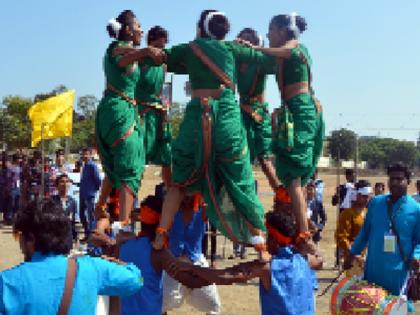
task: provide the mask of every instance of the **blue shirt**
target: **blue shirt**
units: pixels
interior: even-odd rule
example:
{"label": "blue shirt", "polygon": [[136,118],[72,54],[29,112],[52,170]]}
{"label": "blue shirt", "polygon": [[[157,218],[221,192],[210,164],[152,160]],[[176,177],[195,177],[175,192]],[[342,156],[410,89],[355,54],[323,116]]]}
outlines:
{"label": "blue shirt", "polygon": [[202,217],[202,209],[194,213],[191,222],[187,224],[184,223],[184,215],[182,211],[178,211],[174,219],[174,223],[169,235],[170,243],[169,241],[170,250],[175,257],[185,256],[189,258],[192,262],[196,262],[202,255],[202,242],[205,232],[206,224]]}
{"label": "blue shirt", "polygon": [[323,181],[324,180],[318,179],[314,181],[315,187],[315,197],[318,202],[323,203],[323,197],[325,185]]}
{"label": "blue shirt", "polygon": [[98,169],[98,168],[93,160],[89,160],[89,161],[85,163],[84,168],[83,166],[80,182],[80,199],[94,198],[96,194],[100,187],[101,183],[100,175]]}
{"label": "blue shirt", "polygon": [[162,313],[163,294],[162,271],[156,272],[151,263],[151,256],[152,246],[149,237],[144,236],[139,238],[127,241],[120,247],[120,259],[124,261],[133,263],[142,271],[142,275],[144,279],[144,286],[135,294],[131,296],[122,298],[121,307],[121,315],[161,315]]}
{"label": "blue shirt", "polygon": [[[25,262],[10,269],[0,273],[0,314],[27,315],[56,315],[59,307],[64,289],[65,278],[67,269],[67,258],[63,255],[43,255],[35,252],[30,262]],[[117,296],[133,294],[141,288],[142,284],[140,270],[132,264],[122,266],[99,258],[94,258],[87,256],[77,257],[77,274],[68,315],[95,314],[98,295],[106,295]]]}
{"label": "blue shirt", "polygon": [[271,264],[271,285],[270,290],[266,290],[260,280],[260,297],[261,311],[262,315],[314,315],[314,297],[313,293],[314,283],[314,279],[310,269],[308,263],[302,255],[289,247],[281,247],[278,251],[277,255],[272,257]]}
{"label": "blue shirt", "polygon": [[[365,265],[364,276],[367,281],[380,286],[387,290],[394,295],[398,295],[407,275],[407,269],[400,254],[397,242],[395,240],[395,252],[389,253],[384,251],[384,238],[385,234],[390,232],[390,222],[387,211],[389,194],[377,196],[368,204],[368,211],[362,228],[354,242],[351,250],[351,254],[358,255],[368,246],[368,252]],[[402,197],[393,205],[392,214],[402,245],[405,257],[410,260],[414,257],[420,259],[420,206],[411,196],[407,195]]]}

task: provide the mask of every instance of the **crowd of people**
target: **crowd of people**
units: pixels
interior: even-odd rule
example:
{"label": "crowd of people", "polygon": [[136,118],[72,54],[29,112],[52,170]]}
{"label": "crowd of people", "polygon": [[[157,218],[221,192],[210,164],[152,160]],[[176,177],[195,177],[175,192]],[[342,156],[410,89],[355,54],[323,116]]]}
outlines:
{"label": "crowd of people", "polygon": [[[45,199],[50,199],[62,205],[68,215],[72,218],[74,236],[76,240],[75,227],[75,222],[81,220],[85,233],[85,238],[93,228],[94,220],[93,214],[94,208],[94,201],[102,181],[98,165],[94,160],[91,148],[83,148],[75,163],[71,164],[66,161],[64,149],[58,149],[55,153],[55,160],[45,157],[43,162],[41,152],[35,150],[31,155],[25,154],[20,150],[11,155],[3,152],[1,156],[0,181],[0,203],[3,220],[6,225],[11,225],[13,216],[17,213],[18,209],[23,208],[30,202]],[[77,174],[77,179],[73,178],[72,174]]]}
{"label": "crowd of people", "polygon": [[[197,24],[197,37],[190,42],[167,48],[168,32],[160,26],[152,27],[147,35],[147,48],[138,49],[143,33],[140,22],[132,11],[126,10],[109,21],[106,29],[112,40],[104,56],[106,87],[96,115],[96,144],[105,176],[102,180],[90,148],[83,150],[78,165],[72,170],[66,163],[63,150],[57,150],[55,164],[45,163],[37,150],[27,163],[19,153],[11,160],[4,156],[1,177],[5,221],[13,224],[13,232],[25,257],[25,263],[0,273],[0,314],[93,314],[97,295],[121,296],[109,300],[110,314],[169,314],[186,300],[198,311],[207,314],[220,314],[221,303],[216,285],[229,285],[259,278],[261,314],[315,314],[315,291],[318,286],[315,270],[321,269],[324,261],[317,250],[327,219],[324,203],[325,184],[317,175],[317,165],[322,149],[324,134],[322,107],[314,95],[312,84],[311,59],[307,48],[299,42],[299,36],[308,28],[305,19],[295,13],[276,15],[271,19],[268,32],[269,48],[264,48],[258,33],[251,28],[244,28],[233,42],[224,40],[230,29],[230,21],[224,13],[214,10],[203,10]],[[420,253],[420,207],[407,192],[410,174],[406,167],[398,164],[388,168],[390,194],[384,194],[384,185],[377,184],[378,196],[371,200],[371,184],[364,180],[355,181],[354,173],[346,171],[347,184],[338,187],[332,202],[341,209],[337,233],[338,257],[343,257],[346,269],[369,247],[364,274],[366,280],[382,286],[392,294],[399,293],[411,264],[417,266]],[[162,102],[161,94],[166,72],[189,75],[190,97],[177,138],[172,139],[167,105]],[[244,246],[255,247],[257,259],[223,269],[215,269],[213,245],[210,267],[205,256],[208,230],[214,245],[217,230],[235,243],[235,252],[244,259]],[[162,183],[134,209],[146,164],[162,166]],[[259,163],[274,193],[273,208],[266,213],[258,197],[252,166],[255,161]],[[276,75],[282,105],[270,116],[264,94],[266,77]],[[75,223],[78,215],[82,224],[89,254],[104,258],[71,257],[72,242],[78,239]],[[69,194],[70,173],[80,171],[79,198],[75,201]],[[400,256],[398,251],[399,237],[404,241]],[[379,260],[391,262],[376,269]],[[140,233],[135,227],[138,220],[141,225]],[[52,288],[47,295],[42,295],[47,287]],[[239,103],[234,94],[239,91]]]}

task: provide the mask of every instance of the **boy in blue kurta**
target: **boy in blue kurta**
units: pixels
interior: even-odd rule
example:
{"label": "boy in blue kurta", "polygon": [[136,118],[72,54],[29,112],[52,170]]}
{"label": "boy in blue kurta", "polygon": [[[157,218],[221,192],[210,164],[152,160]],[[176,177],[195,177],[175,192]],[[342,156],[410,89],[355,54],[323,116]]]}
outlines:
{"label": "boy in blue kurta", "polygon": [[313,278],[310,267],[319,268],[322,264],[321,258],[316,256],[310,255],[306,258],[299,253],[292,245],[293,240],[296,236],[296,223],[293,217],[285,211],[277,209],[266,214],[266,223],[268,234],[267,242],[268,250],[271,255],[271,260],[267,263],[259,261],[254,261],[240,264],[233,267],[222,270],[216,270],[194,267],[192,272],[212,283],[221,284],[231,284],[237,282],[245,282],[250,279],[256,277],[260,277],[260,297],[261,313],[264,315],[314,315]]}
{"label": "boy in blue kurta", "polygon": [[174,275],[171,271],[171,267],[177,266],[176,258],[167,250],[156,251],[152,249],[151,243],[155,236],[155,231],[158,224],[162,207],[162,196],[159,197],[150,195],[142,202],[140,212],[140,219],[142,227],[141,231],[138,237],[127,241],[121,245],[120,250],[119,258],[124,261],[131,262],[141,269],[144,280],[144,285],[137,293],[129,297],[123,297],[121,305],[121,315],[162,315],[163,288],[162,283],[163,269],[178,281],[189,287],[202,287],[206,282],[188,272],[178,272]]}
{"label": "boy in blue kurta", "polygon": [[[66,215],[60,205],[49,200],[41,207],[35,203],[31,203],[27,208],[16,215],[13,230],[18,239],[26,262],[0,273],[0,314],[27,315],[56,315],[63,295],[68,262],[66,255],[68,255],[72,245],[70,220]],[[86,257],[77,257],[77,270],[68,315],[95,314],[98,295],[120,296],[133,294],[141,288],[143,282],[140,271],[137,267],[131,264],[122,265],[99,258]]]}
{"label": "boy in blue kurta", "polygon": [[[186,261],[198,266],[205,267],[210,267],[202,252],[202,241],[206,231],[206,225],[208,220],[205,214],[205,207],[203,207],[202,199],[200,194],[193,194],[195,195],[185,197],[178,212],[175,217],[173,226],[170,232],[169,239],[169,248],[173,255],[179,259]],[[165,273],[164,276],[164,286],[163,313],[179,308],[185,300],[197,310],[206,314],[216,315],[220,313],[221,305],[217,287],[213,284],[204,287],[191,290],[172,277]]]}

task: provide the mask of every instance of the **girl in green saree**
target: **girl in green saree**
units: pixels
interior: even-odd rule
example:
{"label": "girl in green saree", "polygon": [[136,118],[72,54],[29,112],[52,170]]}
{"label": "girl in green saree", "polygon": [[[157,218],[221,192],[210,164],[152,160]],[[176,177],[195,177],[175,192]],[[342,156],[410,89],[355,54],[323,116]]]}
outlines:
{"label": "girl in green saree", "polygon": [[[256,195],[246,136],[241,120],[240,108],[235,99],[236,61],[259,63],[264,66],[274,63],[272,59],[250,48],[223,40],[229,29],[229,22],[223,14],[214,10],[204,10],[201,15],[197,30],[197,38],[188,44],[181,44],[165,50],[168,72],[188,73],[192,91],[192,99],[188,104],[178,137],[172,142],[172,159],[173,183],[165,198],[162,215],[154,244],[155,249],[163,248],[174,217],[185,194],[189,193],[200,192],[208,203],[207,214],[211,223],[219,230],[234,241],[256,245],[257,249],[263,248],[264,241],[261,235],[264,230],[264,210]],[[221,196],[223,192],[227,193],[234,207],[221,207]]]}
{"label": "girl in green saree", "polygon": [[278,15],[273,17],[270,23],[268,36],[270,43],[270,48],[255,48],[277,58],[278,67],[277,80],[282,100],[282,107],[275,111],[273,115],[273,152],[276,157],[276,169],[277,175],[288,191],[292,200],[293,207],[300,231],[297,243],[301,242],[302,247],[309,251],[314,253],[314,246],[310,242],[310,235],[308,228],[306,212],[307,208],[302,188],[314,173],[322,151],[324,134],[324,123],[320,104],[314,97],[314,93],[311,84],[311,60],[307,48],[298,42],[299,34],[306,30],[306,22],[303,18],[294,14],[289,15]]}
{"label": "girl in green saree", "polygon": [[[248,62],[238,62],[237,66],[238,74],[238,89],[243,123],[247,134],[247,138],[251,162],[252,164],[257,159],[272,188],[275,192],[280,183],[277,177],[272,161],[272,134],[271,117],[268,108],[268,104],[265,100],[265,92],[267,75],[276,73],[276,65],[274,62],[267,67],[263,67],[259,64]],[[251,43],[252,45],[262,47],[263,43],[262,39],[254,29],[250,28],[245,28],[238,34],[237,39],[246,41]]]}
{"label": "girl in green saree", "polygon": [[114,51],[120,47],[129,47],[139,45],[143,33],[139,22],[132,11],[126,9],[115,19],[110,20],[107,29],[110,37],[115,39],[109,46],[104,57],[103,63],[106,80],[106,89],[97,110],[95,123],[96,127],[96,142],[101,160],[106,176],[102,185],[100,197],[95,210],[96,219],[105,216],[105,205],[112,188],[118,189],[120,198],[120,221],[127,222],[132,209],[134,197],[137,195],[144,166],[143,140],[134,95],[136,86],[140,73],[137,61],[147,57],[154,58],[156,62],[161,62],[161,50],[149,48],[138,50],[134,54],[118,55]]}
{"label": "girl in green saree", "polygon": [[[161,96],[163,85],[165,81],[166,65],[155,65],[151,59],[146,59],[139,63],[141,74],[136,89],[136,99],[144,133],[144,145],[146,161],[147,164],[162,165],[162,178],[167,188],[169,186],[171,178],[171,133],[170,126],[167,115],[168,108],[162,102]],[[147,35],[147,46],[163,49],[168,41],[168,34],[166,30],[159,26],[154,26],[149,31]]]}

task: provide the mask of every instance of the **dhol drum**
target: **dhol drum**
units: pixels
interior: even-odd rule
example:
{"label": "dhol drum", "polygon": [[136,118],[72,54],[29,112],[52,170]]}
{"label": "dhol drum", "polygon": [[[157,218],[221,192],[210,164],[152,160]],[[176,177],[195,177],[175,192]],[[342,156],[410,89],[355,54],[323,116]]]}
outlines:
{"label": "dhol drum", "polygon": [[353,315],[357,314],[370,315],[407,315],[407,303],[405,299],[389,296],[386,290],[382,288],[361,280],[356,277],[350,278],[345,276],[337,285],[334,290],[331,299],[331,315]]}

